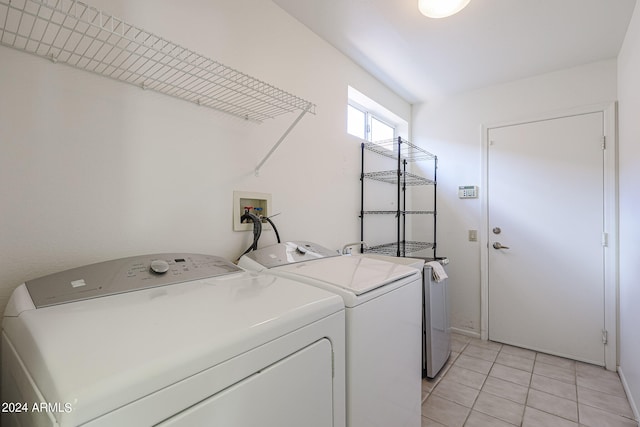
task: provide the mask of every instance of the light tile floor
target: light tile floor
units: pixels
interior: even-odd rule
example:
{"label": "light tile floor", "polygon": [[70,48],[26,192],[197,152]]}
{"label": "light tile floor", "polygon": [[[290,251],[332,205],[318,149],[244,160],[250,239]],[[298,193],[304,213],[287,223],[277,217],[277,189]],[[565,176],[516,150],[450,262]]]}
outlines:
{"label": "light tile floor", "polygon": [[435,379],[423,381],[422,427],[511,427],[515,426],[532,427],[569,427],[573,426],[604,427],[638,427],[618,375],[600,367],[515,347],[454,334],[452,338],[452,355],[447,364]]}

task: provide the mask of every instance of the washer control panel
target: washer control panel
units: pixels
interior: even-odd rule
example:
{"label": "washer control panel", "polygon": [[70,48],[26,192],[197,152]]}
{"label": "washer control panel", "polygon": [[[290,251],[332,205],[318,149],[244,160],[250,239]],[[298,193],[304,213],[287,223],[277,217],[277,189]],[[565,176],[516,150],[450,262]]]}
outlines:
{"label": "washer control panel", "polygon": [[34,304],[38,308],[149,288],[214,277],[244,271],[224,258],[210,255],[177,253],[165,253],[138,256],[107,261],[60,272],[29,281],[25,283],[27,289]]}

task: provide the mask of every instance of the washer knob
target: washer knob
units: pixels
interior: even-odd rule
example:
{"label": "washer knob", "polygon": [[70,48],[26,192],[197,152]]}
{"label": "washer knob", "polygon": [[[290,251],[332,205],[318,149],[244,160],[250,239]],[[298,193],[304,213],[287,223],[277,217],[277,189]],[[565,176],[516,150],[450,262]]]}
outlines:
{"label": "washer knob", "polygon": [[151,262],[150,269],[153,273],[160,274],[165,274],[169,269],[169,265],[166,261],[162,260],[152,260]]}

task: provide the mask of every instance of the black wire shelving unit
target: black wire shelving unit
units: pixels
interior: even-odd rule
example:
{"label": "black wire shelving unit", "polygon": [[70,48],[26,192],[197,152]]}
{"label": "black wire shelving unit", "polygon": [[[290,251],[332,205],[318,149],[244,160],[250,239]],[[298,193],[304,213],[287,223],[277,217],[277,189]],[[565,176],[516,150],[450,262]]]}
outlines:
{"label": "black wire shelving unit", "polygon": [[[365,218],[372,215],[394,215],[396,219],[396,237],[395,241],[367,247],[361,245],[361,252],[403,257],[410,256],[415,253],[431,249],[435,260],[437,251],[436,236],[437,214],[437,156],[419,147],[400,137],[388,140],[375,142],[362,142],[361,147],[361,192],[360,233],[361,241],[366,241],[365,230]],[[369,180],[377,181],[396,186],[396,210],[365,210],[365,183]],[[428,215],[432,217],[433,225],[433,242],[428,242],[411,240],[407,240],[406,221],[408,215]],[[432,210],[407,210],[407,187],[430,185],[434,187],[433,195]],[[370,152],[395,160],[396,169],[389,170],[365,172],[365,152]],[[433,161],[433,177],[428,178],[409,172],[407,164],[420,161]]]}

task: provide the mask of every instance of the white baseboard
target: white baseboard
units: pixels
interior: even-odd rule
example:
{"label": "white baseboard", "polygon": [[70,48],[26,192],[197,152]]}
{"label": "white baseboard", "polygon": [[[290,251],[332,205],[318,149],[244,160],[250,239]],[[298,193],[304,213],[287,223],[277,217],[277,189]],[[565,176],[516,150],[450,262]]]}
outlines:
{"label": "white baseboard", "polygon": [[452,333],[458,334],[474,338],[480,339],[480,337],[481,337],[479,332],[471,331],[470,330],[451,327],[450,329]]}
{"label": "white baseboard", "polygon": [[640,420],[640,413],[638,409],[638,404],[637,406],[636,401],[632,395],[629,387],[621,367],[618,367],[617,369],[624,389],[626,394],[632,410],[634,414],[636,421]]}

